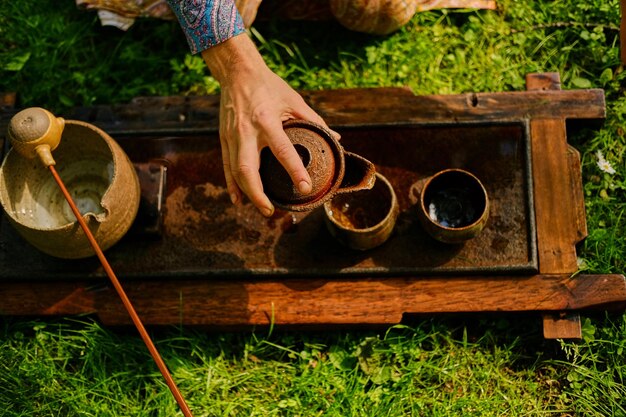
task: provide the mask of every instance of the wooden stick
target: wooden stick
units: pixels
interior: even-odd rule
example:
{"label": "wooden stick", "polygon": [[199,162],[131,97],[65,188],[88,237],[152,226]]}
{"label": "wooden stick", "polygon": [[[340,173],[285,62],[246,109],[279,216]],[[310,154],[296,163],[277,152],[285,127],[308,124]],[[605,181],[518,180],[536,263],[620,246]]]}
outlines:
{"label": "wooden stick", "polygon": [[50,170],[66,199],[71,209],[83,230],[101,263],[106,273],[123,303],[125,307],[159,369],[185,417],[193,417],[190,410],[161,357],[119,281],[78,209],[60,177],[54,167],[54,165],[49,165]]}

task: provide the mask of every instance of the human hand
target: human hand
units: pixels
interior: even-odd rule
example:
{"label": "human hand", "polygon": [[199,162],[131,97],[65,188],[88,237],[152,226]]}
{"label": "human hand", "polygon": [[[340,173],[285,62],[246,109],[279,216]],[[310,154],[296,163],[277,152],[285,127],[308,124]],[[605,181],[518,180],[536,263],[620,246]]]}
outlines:
{"label": "human hand", "polygon": [[242,199],[243,192],[264,216],[271,216],[275,208],[264,192],[259,172],[261,149],[268,146],[286,170],[299,191],[304,194],[311,192],[311,179],[295,149],[282,128],[282,122],[295,118],[308,120],[326,126],[322,118],[309,107],[298,93],[268,68],[252,42],[247,35],[241,34],[203,52],[203,58],[221,85],[220,118],[220,137],[226,185],[232,202],[237,205]]}

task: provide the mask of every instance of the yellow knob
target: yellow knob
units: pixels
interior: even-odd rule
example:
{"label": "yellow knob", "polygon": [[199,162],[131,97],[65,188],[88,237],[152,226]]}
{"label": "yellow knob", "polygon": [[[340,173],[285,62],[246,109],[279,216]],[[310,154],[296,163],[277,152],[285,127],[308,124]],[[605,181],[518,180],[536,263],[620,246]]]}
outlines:
{"label": "yellow knob", "polygon": [[36,107],[32,107],[21,111],[13,116],[9,124],[8,131],[8,136],[15,150],[22,155],[28,158],[34,158],[38,156],[46,166],[54,165],[55,161],[52,157],[51,152],[59,145],[65,122],[63,118],[57,118],[50,112],[42,108]]}

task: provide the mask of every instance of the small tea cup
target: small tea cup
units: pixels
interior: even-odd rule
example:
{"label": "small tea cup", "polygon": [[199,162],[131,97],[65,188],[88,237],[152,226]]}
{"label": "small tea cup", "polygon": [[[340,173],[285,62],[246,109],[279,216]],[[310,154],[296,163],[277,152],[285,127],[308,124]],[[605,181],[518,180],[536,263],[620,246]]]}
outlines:
{"label": "small tea cup", "polygon": [[425,231],[435,239],[441,242],[454,244],[464,242],[477,236],[484,228],[488,220],[490,205],[487,192],[481,181],[473,174],[462,169],[446,169],[435,174],[426,181],[421,191],[418,206],[418,216]]}
{"label": "small tea cup", "polygon": [[382,245],[390,236],[394,228],[399,211],[398,200],[391,184],[382,174],[376,172],[376,180],[373,187],[368,190],[362,190],[336,196],[324,204],[325,222],[331,235],[344,245],[357,250],[367,250]]}

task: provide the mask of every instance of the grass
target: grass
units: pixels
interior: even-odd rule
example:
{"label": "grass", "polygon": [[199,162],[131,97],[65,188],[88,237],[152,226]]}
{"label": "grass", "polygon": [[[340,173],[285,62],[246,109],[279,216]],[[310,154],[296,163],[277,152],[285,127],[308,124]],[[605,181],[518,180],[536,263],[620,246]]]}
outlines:
{"label": "grass", "polygon": [[[395,326],[384,332],[335,332],[327,335],[288,333],[276,334],[230,334],[210,335],[189,330],[158,335],[158,346],[191,407],[199,416],[282,415],[299,416],[326,415],[349,416],[396,415],[505,415],[548,414],[566,409],[565,400],[559,397],[558,368],[541,359],[541,350],[550,346],[521,326],[515,326],[520,333],[503,337],[499,334],[508,332],[487,320],[475,330],[481,336],[472,341],[466,328],[450,323],[427,320],[413,326]],[[3,339],[0,384],[6,390],[0,398],[8,415],[175,415],[175,405],[137,337],[111,332],[91,320],[67,320],[55,322],[16,322],[8,325]]]}
{"label": "grass", "polygon": [[[428,317],[384,330],[305,333],[255,331],[229,334],[211,334],[188,328],[155,329],[154,339],[196,416],[517,416],[534,415],[581,416],[626,416],[625,314],[584,316],[585,340],[579,343],[543,341],[538,316],[485,315]],[[619,61],[619,1],[499,1],[498,11],[434,11],[417,14],[403,30],[384,38],[347,32],[333,22],[263,22],[255,25],[252,35],[270,66],[296,88],[307,89],[409,85],[417,94],[522,90],[528,72],[559,71],[565,89],[596,87],[606,89],[607,118],[602,129],[581,131],[568,139],[581,151],[589,237],[578,247],[582,270],[591,273],[623,273],[626,269],[626,114],[625,73]],[[189,56],[180,30],[175,22],[140,21],[126,33],[99,27],[94,14],[76,10],[72,1],[48,2],[2,2],[0,8],[0,91],[18,90],[20,106],[45,106],[58,113],[77,105],[125,102],[138,95],[213,94],[220,91],[199,57]],[[7,416],[180,416],[173,400],[136,333],[106,328],[89,316],[45,320],[2,317],[0,323],[0,414]],[[612,174],[599,170],[597,151],[616,169]]]}

